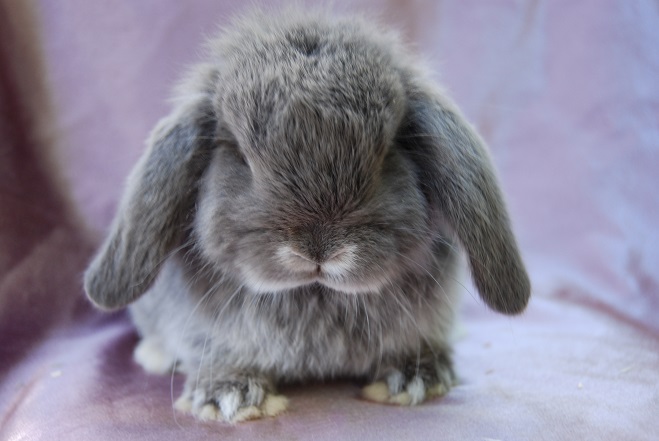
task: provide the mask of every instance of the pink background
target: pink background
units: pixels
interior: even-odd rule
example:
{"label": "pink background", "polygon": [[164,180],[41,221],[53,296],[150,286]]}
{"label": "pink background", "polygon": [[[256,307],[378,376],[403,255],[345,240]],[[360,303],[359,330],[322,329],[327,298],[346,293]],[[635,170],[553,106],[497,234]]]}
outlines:
{"label": "pink background", "polygon": [[[0,439],[98,440],[113,439],[285,439],[348,440],[391,439],[564,439],[659,440],[659,62],[659,5],[653,0],[423,1],[335,1],[337,10],[373,13],[400,32],[437,72],[437,77],[487,140],[498,168],[516,232],[535,287],[527,314],[513,319],[491,313],[472,294],[466,293],[455,358],[462,381],[447,397],[412,409],[376,405],[357,400],[358,385],[347,383],[286,388],[292,408],[282,417],[235,426],[204,423],[171,412],[170,378],[145,375],[129,358],[136,338],[124,314],[105,316],[91,310],[82,298],[80,278],[90,251],[110,222],[127,173],[141,152],[149,130],[167,111],[169,90],[186,65],[200,59],[200,43],[233,14],[243,9],[243,2],[154,0],[99,2],[76,0],[34,1],[54,122],[41,139],[3,137],[0,171],[0,331]],[[3,113],[14,108],[5,92]],[[2,90],[16,90],[3,77]],[[22,64],[21,51],[8,58]],[[1,1],[3,13],[15,6]],[[180,388],[180,378],[174,379],[175,394]]]}

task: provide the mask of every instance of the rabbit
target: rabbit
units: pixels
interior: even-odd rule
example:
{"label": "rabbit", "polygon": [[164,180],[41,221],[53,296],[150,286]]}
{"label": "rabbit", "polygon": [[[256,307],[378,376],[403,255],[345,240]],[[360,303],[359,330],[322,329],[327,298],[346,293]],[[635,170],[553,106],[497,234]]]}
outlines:
{"label": "rabbit", "polygon": [[104,311],[127,307],[141,338],[133,356],[148,372],[165,373],[175,369],[186,375],[182,394],[174,406],[201,419],[234,422],[277,415],[287,409],[288,399],[277,392],[278,384],[348,377],[364,381],[363,396],[370,401],[412,406],[445,393],[456,383],[450,337],[460,290],[456,281],[463,255],[482,299],[492,310],[511,315],[522,313],[530,297],[530,283],[516,243],[491,159],[480,136],[396,35],[363,18],[289,12],[278,16],[258,11],[240,17],[209,43],[207,57],[187,74],[176,91],[171,114],[160,121],[148,139],[148,147],[130,175],[108,236],[85,272],[85,290],[92,303]]}

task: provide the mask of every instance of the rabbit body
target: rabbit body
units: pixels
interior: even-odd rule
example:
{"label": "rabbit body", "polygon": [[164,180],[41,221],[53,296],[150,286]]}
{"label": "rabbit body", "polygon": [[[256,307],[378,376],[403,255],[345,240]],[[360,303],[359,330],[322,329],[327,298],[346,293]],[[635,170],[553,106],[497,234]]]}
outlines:
{"label": "rabbit body", "polygon": [[[268,295],[254,293],[230,280],[211,286],[205,277],[195,281],[198,269],[185,263],[189,256],[173,256],[164,266],[152,288],[129,308],[144,343],[156,343],[166,363],[149,368],[150,360],[135,358],[149,370],[159,373],[170,373],[174,367],[188,375],[184,393],[178,404],[203,417],[209,403],[219,403],[230,393],[236,396],[233,406],[225,406],[219,418],[236,421],[253,416],[259,398],[275,393],[277,383],[284,382],[348,377],[392,383],[392,391],[379,399],[415,404],[423,400],[428,390],[447,391],[454,379],[447,337],[450,331],[457,291],[449,280],[440,290],[434,278],[441,278],[453,273],[451,252],[445,247],[434,262],[434,276],[412,273],[400,288],[392,286],[377,294],[354,295],[337,292],[318,284]],[[408,394],[405,387],[415,379],[418,388]],[[247,414],[240,409],[244,407],[250,408]]]}
{"label": "rabbit body", "polygon": [[188,376],[178,407],[204,419],[242,420],[277,414],[286,408],[286,399],[275,394],[277,383],[353,376],[374,382],[363,390],[369,400],[415,405],[430,396],[446,393],[454,381],[449,338],[458,292],[456,285],[460,246],[465,249],[474,280],[484,301],[493,309],[510,314],[522,312],[529,297],[529,283],[514,240],[496,178],[482,141],[442,92],[430,82],[394,36],[357,19],[332,19],[310,14],[289,14],[276,19],[259,12],[242,19],[210,45],[209,61],[198,65],[179,88],[175,110],[154,129],[148,150],[132,174],[110,235],[86,273],[86,292],[98,307],[113,309],[130,304],[131,315],[143,339],[134,356],[148,371],[163,372],[176,368]]}

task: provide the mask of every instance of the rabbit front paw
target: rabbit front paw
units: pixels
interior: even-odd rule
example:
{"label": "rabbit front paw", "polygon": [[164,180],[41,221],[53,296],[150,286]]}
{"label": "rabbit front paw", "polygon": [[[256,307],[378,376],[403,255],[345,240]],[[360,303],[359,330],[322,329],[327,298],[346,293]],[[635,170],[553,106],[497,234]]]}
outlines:
{"label": "rabbit front paw", "polygon": [[394,368],[390,369],[376,381],[362,388],[362,395],[365,399],[376,402],[407,406],[416,405],[428,399],[445,395],[455,383],[456,379],[450,358],[442,353],[423,359],[410,361],[401,368]]}
{"label": "rabbit front paw", "polygon": [[221,380],[213,381],[191,381],[189,377],[183,393],[175,403],[175,408],[180,411],[189,413],[203,421],[215,420],[233,423],[262,418],[276,416],[284,412],[288,406],[288,399],[284,396],[275,393],[270,381],[257,376],[253,377],[244,375],[239,375],[232,378],[225,377]]}

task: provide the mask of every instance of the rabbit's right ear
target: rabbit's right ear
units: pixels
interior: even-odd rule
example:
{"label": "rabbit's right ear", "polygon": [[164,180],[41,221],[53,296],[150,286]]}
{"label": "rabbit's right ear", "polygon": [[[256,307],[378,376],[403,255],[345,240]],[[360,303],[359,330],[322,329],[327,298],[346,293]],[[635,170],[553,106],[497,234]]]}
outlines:
{"label": "rabbit's right ear", "polygon": [[417,79],[411,81],[408,87],[408,110],[401,132],[400,141],[418,168],[420,181],[431,205],[440,211],[453,230],[464,247],[467,254],[473,279],[483,300],[494,310],[508,314],[516,314],[525,310],[530,294],[530,282],[511,229],[506,208],[492,164],[483,141],[451,102],[437,90]]}
{"label": "rabbit's right ear", "polygon": [[197,92],[177,107],[171,115],[162,120],[152,133],[147,150],[131,174],[126,191],[120,204],[109,235],[86,271],[84,280],[86,293],[92,302],[101,309],[111,310],[123,307],[140,297],[151,285],[170,252],[180,245],[185,230],[191,222],[198,189],[199,179],[208,163],[217,124],[209,93]]}

